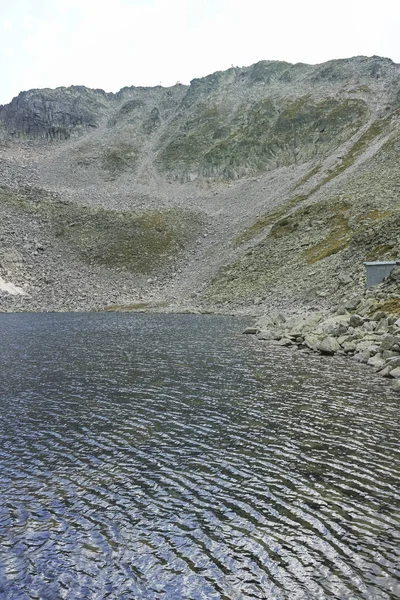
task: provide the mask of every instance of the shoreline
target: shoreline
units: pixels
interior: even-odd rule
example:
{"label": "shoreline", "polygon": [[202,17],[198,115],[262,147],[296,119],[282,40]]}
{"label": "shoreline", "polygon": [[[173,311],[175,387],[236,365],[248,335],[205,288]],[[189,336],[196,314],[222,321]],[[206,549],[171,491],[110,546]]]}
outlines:
{"label": "shoreline", "polygon": [[256,335],[259,340],[270,341],[281,346],[292,347],[322,355],[337,355],[349,357],[359,363],[368,365],[380,376],[390,379],[394,390],[400,393],[400,268],[396,267],[383,283],[366,290],[362,296],[344,303],[327,313],[318,312],[289,317],[279,313],[267,315],[257,320],[254,326],[247,328],[243,333]]}
{"label": "shoreline", "polygon": [[114,304],[86,309],[66,307],[61,310],[54,309],[50,310],[34,308],[30,310],[0,310],[0,314],[51,314],[74,313],[79,314],[106,313],[157,314],[178,314],[240,317],[253,320],[254,324],[247,327],[242,333],[256,335],[260,341],[269,341],[279,346],[297,348],[301,351],[323,355],[337,355],[351,358],[359,363],[368,365],[378,375],[391,380],[391,388],[400,393],[400,267],[395,267],[382,284],[367,289],[361,296],[355,297],[335,307],[313,307],[307,310],[302,307],[292,308],[291,312],[276,309],[265,312],[266,307],[243,306],[218,308],[214,306],[205,306],[181,303],[169,304],[162,300],[150,301],[143,300],[130,304]]}

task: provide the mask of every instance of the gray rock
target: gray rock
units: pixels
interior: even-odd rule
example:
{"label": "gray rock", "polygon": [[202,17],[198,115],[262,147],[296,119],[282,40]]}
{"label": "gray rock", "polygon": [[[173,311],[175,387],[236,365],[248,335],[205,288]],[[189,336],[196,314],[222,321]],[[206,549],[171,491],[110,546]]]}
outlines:
{"label": "gray rock", "polygon": [[384,318],[379,321],[377,326],[376,327],[376,331],[379,332],[387,332],[387,331],[389,327],[389,322],[388,318]]}
{"label": "gray rock", "polygon": [[336,311],[336,315],[340,316],[345,315],[346,315],[348,311],[347,310],[344,304],[340,305],[339,305]]}
{"label": "gray rock", "polygon": [[364,340],[356,344],[356,352],[361,352],[365,351],[369,352],[369,355],[377,353],[379,349],[378,345],[374,344],[369,340]]}
{"label": "gray rock", "polygon": [[364,364],[367,364],[368,362],[371,357],[369,352],[365,350],[354,355],[353,359],[357,362]]}
{"label": "gray rock", "polygon": [[347,311],[352,312],[356,310],[359,305],[361,301],[361,299],[359,298],[353,298],[349,300],[344,305]]}
{"label": "gray rock", "polygon": [[387,367],[387,366],[380,370],[379,370],[378,374],[383,377],[390,377],[390,371],[391,371],[390,367]]}
{"label": "gray rock", "polygon": [[109,95],[101,90],[88,89],[82,86],[74,86],[67,88],[32,90],[22,92],[7,105],[0,108],[0,117],[6,127],[13,135],[20,134],[27,134],[32,137],[37,137],[49,140],[64,140],[69,138],[73,129],[85,127],[98,127],[102,117],[110,103]]}
{"label": "gray rock", "polygon": [[340,350],[340,346],[338,342],[335,338],[331,336],[327,336],[320,341],[316,344],[316,349],[323,354],[332,355]]}
{"label": "gray rock", "polygon": [[282,337],[282,332],[281,332],[277,330],[263,330],[258,333],[257,336],[258,339],[267,341],[272,340],[280,340]]}
{"label": "gray rock", "polygon": [[319,333],[337,337],[347,333],[348,329],[350,316],[348,315],[342,315],[329,318],[320,323],[316,331]]}
{"label": "gray rock", "polygon": [[378,355],[374,355],[368,360],[367,364],[377,369],[378,370],[382,369],[385,365],[386,364],[385,360]]}
{"label": "gray rock", "polygon": [[391,271],[391,272],[388,277],[388,280],[391,281],[396,282],[396,283],[400,282],[400,267],[398,266]]}
{"label": "gray rock", "polygon": [[349,326],[356,328],[356,327],[360,327],[364,322],[364,320],[360,315],[356,314],[352,314],[350,317],[349,322]]}
{"label": "gray rock", "polygon": [[379,305],[378,301],[374,298],[366,298],[362,303],[360,307],[358,307],[358,315],[362,317],[362,316],[366,316],[377,309]]}
{"label": "gray rock", "polygon": [[381,342],[380,348],[382,351],[385,350],[391,350],[393,347],[398,341],[398,339],[394,336],[389,334],[384,337]]}
{"label": "gray rock", "polygon": [[247,327],[243,332],[243,334],[256,334],[260,331],[258,327]]}
{"label": "gray rock", "polygon": [[396,357],[394,358],[390,358],[386,360],[387,365],[392,368],[395,368],[400,367],[400,357]]}
{"label": "gray rock", "polygon": [[400,379],[400,367],[396,367],[396,368],[391,370],[390,372],[390,376],[397,379]]}
{"label": "gray rock", "polygon": [[400,380],[398,379],[393,382],[392,381],[391,387],[394,391],[399,392],[400,392]]}
{"label": "gray rock", "polygon": [[317,335],[310,333],[305,336],[304,343],[306,346],[312,350],[316,351],[317,349],[317,345],[320,341],[320,339]]}
{"label": "gray rock", "polygon": [[345,353],[350,353],[355,352],[356,346],[355,342],[353,341],[351,341],[347,342],[347,341],[343,343],[342,347]]}
{"label": "gray rock", "polygon": [[398,358],[399,354],[397,352],[386,350],[382,350],[380,347],[380,353],[383,359],[384,359],[387,361],[392,358]]}
{"label": "gray rock", "polygon": [[283,338],[278,341],[277,340],[277,345],[283,346],[286,347],[292,346],[294,345],[293,341],[288,338]]}
{"label": "gray rock", "polygon": [[338,282],[342,285],[348,285],[352,283],[353,279],[346,273],[340,273],[338,276]]}
{"label": "gray rock", "polygon": [[371,318],[372,321],[379,321],[383,319],[387,318],[387,313],[383,312],[385,311],[380,311],[378,310]]}

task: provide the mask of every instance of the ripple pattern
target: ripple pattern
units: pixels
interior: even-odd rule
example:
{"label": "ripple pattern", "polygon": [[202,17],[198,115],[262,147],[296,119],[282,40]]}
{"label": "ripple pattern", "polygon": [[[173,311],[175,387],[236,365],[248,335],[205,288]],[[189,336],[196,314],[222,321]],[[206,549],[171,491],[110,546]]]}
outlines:
{"label": "ripple pattern", "polygon": [[392,600],[400,598],[400,498],[399,399],[363,366],[350,364],[345,360],[316,357],[258,342],[240,334],[245,322],[235,318],[180,315],[51,314],[47,315],[0,315],[0,600],[236,600],[259,599],[275,600],[346,599]]}

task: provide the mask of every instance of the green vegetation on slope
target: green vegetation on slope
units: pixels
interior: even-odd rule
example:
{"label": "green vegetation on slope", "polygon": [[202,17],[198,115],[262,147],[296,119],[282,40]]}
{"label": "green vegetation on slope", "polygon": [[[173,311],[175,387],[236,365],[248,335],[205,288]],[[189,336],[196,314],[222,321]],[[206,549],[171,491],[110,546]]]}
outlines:
{"label": "green vegetation on slope", "polygon": [[32,197],[32,191],[27,190],[26,194],[15,195],[5,191],[0,192],[0,202],[10,202],[22,212],[40,221],[48,224],[50,232],[72,250],[84,261],[90,264],[103,265],[110,268],[123,268],[141,274],[157,272],[169,264],[170,259],[177,256],[193,239],[201,227],[201,218],[197,213],[177,209],[161,211],[150,210],[138,213],[97,208],[51,199],[36,190]]}
{"label": "green vegetation on slope", "polygon": [[97,143],[83,143],[75,149],[75,162],[78,167],[88,167],[99,164],[109,179],[114,179],[125,171],[135,169],[139,155],[138,149],[126,142],[120,141],[115,141],[108,145]]}
{"label": "green vegetation on slope", "polygon": [[225,113],[215,104],[207,105],[206,101],[199,105],[194,118],[187,119],[179,125],[172,141],[163,140],[164,145],[159,154],[159,163],[164,170],[182,172],[192,170],[209,177],[217,176],[233,177],[308,161],[317,156],[321,159],[336,147],[349,138],[367,121],[369,114],[368,108],[362,100],[348,99],[340,101],[330,98],[320,102],[316,102],[306,95],[294,101],[290,101],[282,106],[270,98],[265,98],[249,106],[244,104],[234,113]]}
{"label": "green vegetation on slope", "polygon": [[[387,198],[378,200],[372,195],[354,201],[349,195],[344,198],[337,196],[299,208],[292,213],[274,221],[269,232],[262,241],[246,252],[244,256],[220,270],[206,292],[204,300],[218,303],[231,302],[248,302],[255,297],[270,292],[280,295],[278,291],[298,298],[306,296],[311,286],[310,273],[313,268],[317,268],[323,282],[329,285],[329,276],[324,274],[324,261],[335,261],[327,264],[341,269],[340,265],[346,264],[348,268],[356,268],[373,255],[374,259],[383,259],[399,257],[394,255],[399,245],[390,240],[399,239],[400,223],[400,201],[389,210],[386,208]],[[270,214],[271,221],[278,215],[276,210]]]}
{"label": "green vegetation on slope", "polygon": [[[259,219],[239,235],[236,239],[237,244],[249,241],[277,220],[281,218],[297,205],[309,199],[312,195],[355,163],[356,159],[366,151],[369,145],[379,138],[382,134],[388,131],[393,115],[375,122],[363,133],[351,147],[340,164],[309,191],[305,194],[300,194],[286,201]],[[372,183],[373,177],[376,183],[381,181],[383,167],[387,175],[398,180],[397,165],[400,158],[400,144],[397,138],[394,136],[385,143],[381,149],[373,158],[372,168],[367,169],[366,173],[357,176]],[[294,186],[293,191],[299,188],[321,170],[318,163]],[[391,181],[392,186],[396,187],[395,183]],[[400,182],[398,186],[400,192]]]}

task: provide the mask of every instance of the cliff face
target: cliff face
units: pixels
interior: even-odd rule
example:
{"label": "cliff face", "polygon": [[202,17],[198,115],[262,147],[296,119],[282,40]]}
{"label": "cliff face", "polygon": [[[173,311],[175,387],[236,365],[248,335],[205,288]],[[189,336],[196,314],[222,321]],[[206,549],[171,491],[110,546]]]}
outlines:
{"label": "cliff face", "polygon": [[55,90],[33,90],[21,93],[8,105],[0,107],[0,120],[3,125],[3,131],[7,137],[15,138],[42,138],[46,140],[61,140],[68,139],[73,131],[85,128],[98,127],[110,104],[110,97],[103,90],[91,90],[83,86],[75,86],[68,88],[59,88]]}
{"label": "cliff face", "polygon": [[[399,175],[400,65],[379,57],[357,57],[313,66],[265,60],[247,68],[233,68],[169,88],[123,88],[117,95],[80,86],[23,92],[8,105],[0,107],[0,235],[0,276],[31,289],[24,302],[43,307],[48,289],[42,279],[60,281],[54,256],[65,262],[63,274],[73,297],[78,284],[70,269],[84,271],[86,291],[79,306],[122,304],[144,299],[172,302],[202,302],[222,310],[284,301],[305,303],[324,302],[359,289],[363,284],[362,260],[392,258],[400,241],[396,225],[399,213]],[[45,240],[44,251],[33,251],[35,236]],[[57,284],[46,307],[57,302]],[[18,263],[1,260],[18,252]],[[106,290],[96,301],[94,287]],[[340,272],[348,283],[338,286]],[[16,301],[2,298],[6,308]],[[110,280],[119,293],[110,293]],[[70,307],[68,298],[60,306]]]}

